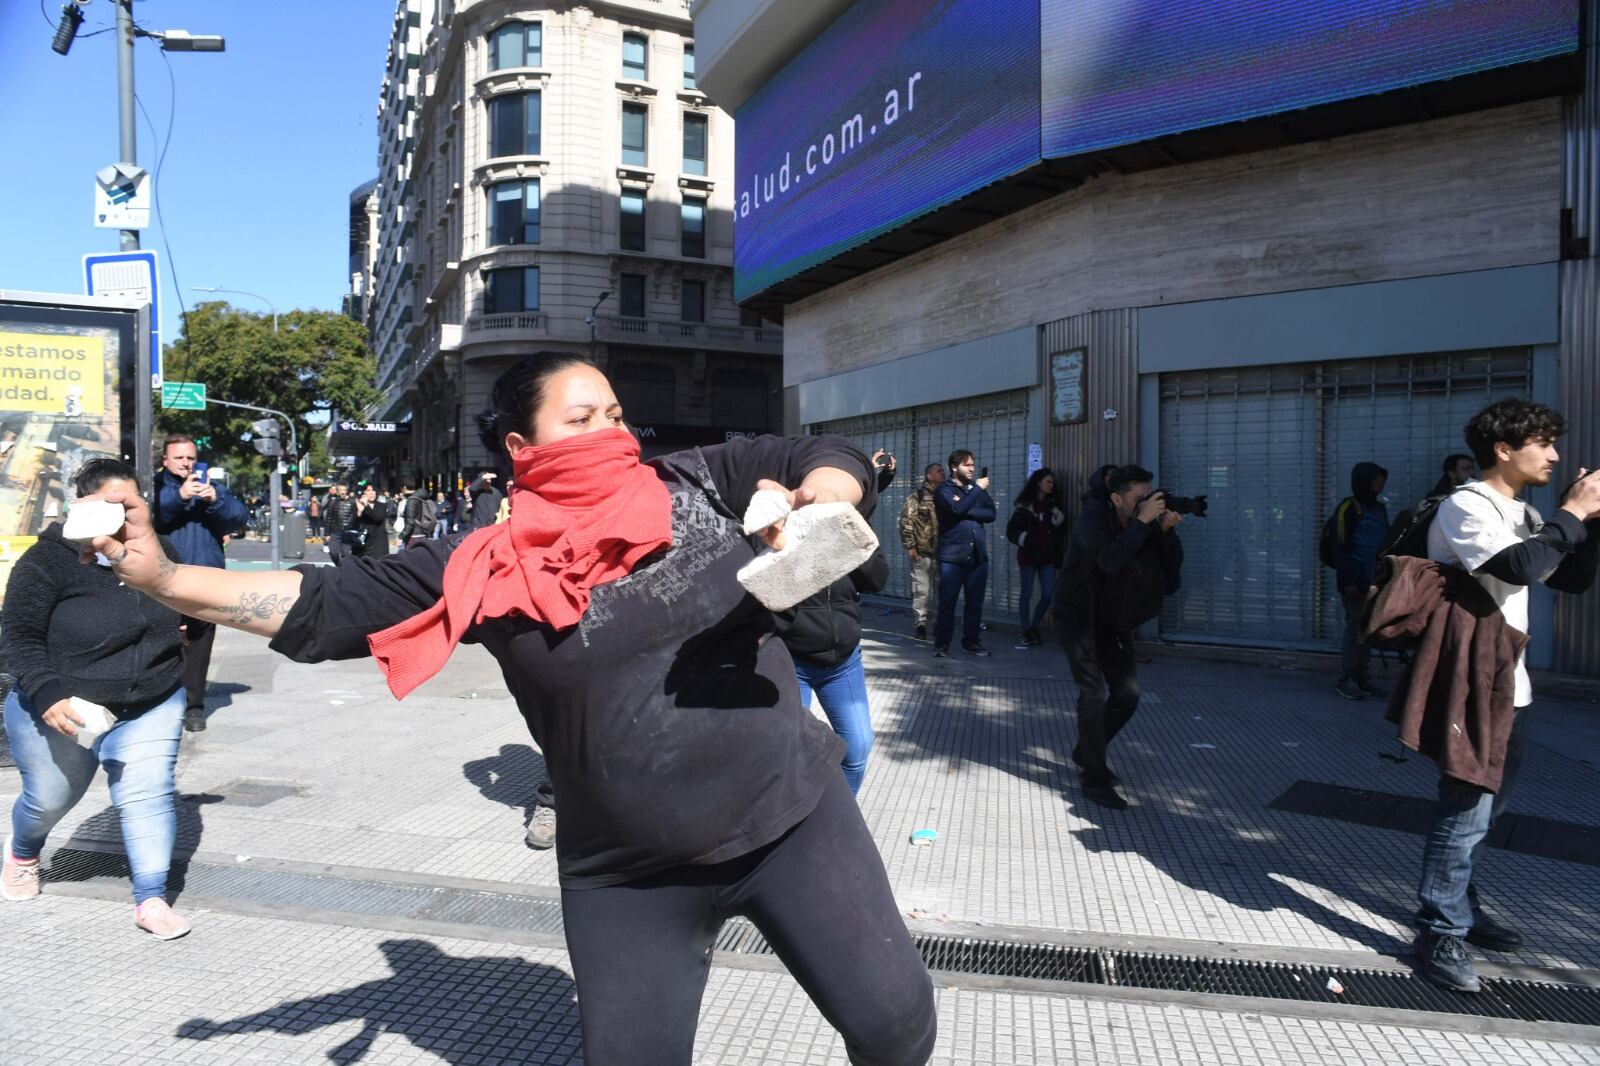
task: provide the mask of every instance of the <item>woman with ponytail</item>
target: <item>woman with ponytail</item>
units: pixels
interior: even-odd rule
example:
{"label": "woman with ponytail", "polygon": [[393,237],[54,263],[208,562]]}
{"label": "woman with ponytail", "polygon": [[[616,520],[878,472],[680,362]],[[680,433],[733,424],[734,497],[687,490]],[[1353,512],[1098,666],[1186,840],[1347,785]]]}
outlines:
{"label": "woman with ponytail", "polygon": [[480,425],[487,445],[511,461],[510,521],[439,541],[420,541],[388,557],[270,574],[176,566],[162,552],[136,492],[106,494],[128,510],[122,531],[95,541],[125,583],[188,615],[271,637],[273,648],[300,662],[373,656],[399,698],[436,673],[463,638],[480,643],[496,658],[544,756],[562,808],[557,850],[566,930],[589,1065],[690,1062],[709,955],[722,922],[747,915],[842,1036],[852,1063],[921,1064],[931,1055],[936,1024],[930,979],[896,907],[881,860],[839,768],[843,743],[801,707],[794,665],[767,612],[735,579],[760,545],[741,533],[740,519],[757,488],[780,489],[795,507],[841,500],[867,511],[875,501],[875,473],[867,456],[839,437],[761,438],[675,453],[645,464],[606,376],[580,359],[527,358],[500,376]]}

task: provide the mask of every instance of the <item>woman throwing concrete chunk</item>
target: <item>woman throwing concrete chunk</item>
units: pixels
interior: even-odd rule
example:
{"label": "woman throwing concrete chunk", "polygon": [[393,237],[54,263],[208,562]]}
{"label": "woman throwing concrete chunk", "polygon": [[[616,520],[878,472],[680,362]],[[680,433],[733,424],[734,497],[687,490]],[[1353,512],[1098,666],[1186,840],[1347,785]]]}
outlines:
{"label": "woman throwing concrete chunk", "polygon": [[557,844],[566,931],[590,1065],[690,1062],[711,944],[727,916],[748,915],[843,1038],[854,1064],[921,1064],[931,1055],[936,1023],[930,978],[897,910],[878,854],[840,771],[841,742],[800,707],[794,666],[767,612],[735,579],[756,551],[738,521],[757,488],[781,488],[796,507],[835,500],[870,507],[875,474],[866,456],[840,438],[760,438],[668,455],[644,466],[608,379],[587,363],[557,356],[521,361],[496,381],[484,441],[510,457],[514,470],[511,521],[448,540],[419,542],[390,557],[279,573],[197,571],[168,561],[152,534],[146,510],[133,492],[106,494],[129,509],[120,534],[95,541],[124,581],[182,612],[274,638],[272,647],[300,662],[375,656],[398,697],[436,673],[461,639],[480,642],[495,656],[546,760],[563,808]]}

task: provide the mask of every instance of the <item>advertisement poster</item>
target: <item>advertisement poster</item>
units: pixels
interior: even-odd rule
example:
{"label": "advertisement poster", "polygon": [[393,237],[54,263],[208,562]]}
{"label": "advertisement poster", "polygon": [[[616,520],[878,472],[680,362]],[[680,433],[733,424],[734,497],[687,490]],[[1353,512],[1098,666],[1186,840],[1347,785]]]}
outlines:
{"label": "advertisement poster", "polygon": [[135,418],[135,316],[133,312],[0,301],[0,603],[13,564],[50,523],[61,520],[73,495],[72,479],[85,463],[98,457],[134,458]]}

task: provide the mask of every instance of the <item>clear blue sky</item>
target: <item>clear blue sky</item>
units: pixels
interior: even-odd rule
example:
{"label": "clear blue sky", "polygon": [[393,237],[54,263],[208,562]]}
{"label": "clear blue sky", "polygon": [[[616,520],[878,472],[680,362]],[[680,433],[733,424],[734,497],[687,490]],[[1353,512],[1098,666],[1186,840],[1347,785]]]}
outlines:
{"label": "clear blue sky", "polygon": [[[266,310],[260,300],[189,292],[192,286],[216,286],[260,292],[284,311],[294,308],[337,309],[347,288],[348,192],[377,173],[376,109],[395,5],[392,0],[136,0],[133,17],[147,29],[225,35],[228,49],[220,54],[167,54],[176,88],[173,134],[160,180],[166,232],[186,302],[226,298],[242,309]],[[7,163],[0,167],[0,289],[82,292],[82,255],[119,250],[119,233],[92,225],[94,172],[118,159],[117,76],[112,33],[84,37],[111,24],[116,12],[110,0],[91,0],[79,38],[66,58],[49,48],[62,0],[45,0],[49,25],[36,0],[0,0],[0,140]],[[154,173],[174,97],[157,43],[142,39],[136,43],[136,86],[156,132],[139,115],[138,163]],[[158,250],[162,259],[163,340],[178,337],[179,311],[161,229],[153,216],[141,246]]]}

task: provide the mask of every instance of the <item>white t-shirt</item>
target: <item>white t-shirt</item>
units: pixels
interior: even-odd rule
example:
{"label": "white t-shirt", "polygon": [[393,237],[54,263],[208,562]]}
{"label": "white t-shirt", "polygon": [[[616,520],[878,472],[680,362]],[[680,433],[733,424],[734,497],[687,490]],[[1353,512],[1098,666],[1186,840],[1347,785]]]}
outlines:
{"label": "white t-shirt", "polygon": [[[1527,635],[1529,628],[1529,586],[1511,584],[1477,570],[1500,552],[1532,537],[1538,526],[1530,523],[1531,510],[1522,501],[1510,498],[1482,483],[1474,482],[1459,489],[1440,504],[1428,535],[1428,555],[1434,561],[1456,565],[1472,574],[1499,606],[1507,624]],[[1521,708],[1532,704],[1531,682],[1526,668],[1524,651],[1516,666],[1514,706]]]}

